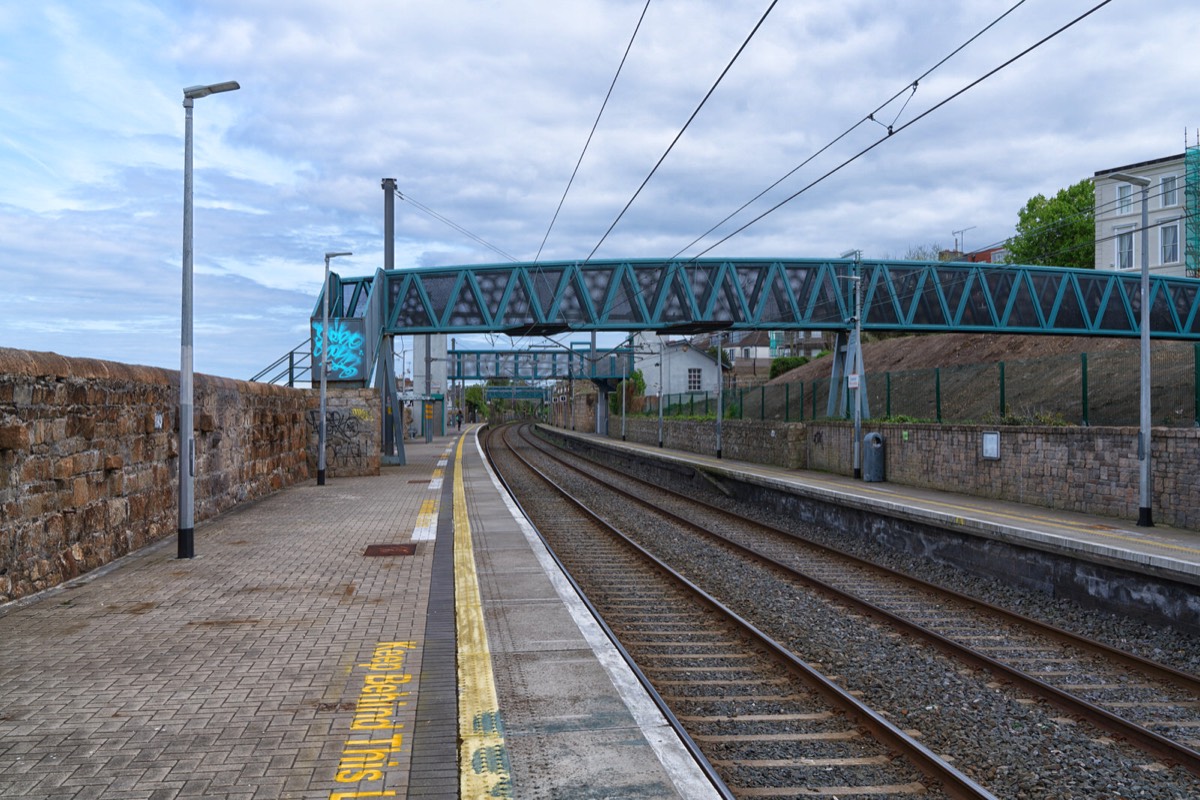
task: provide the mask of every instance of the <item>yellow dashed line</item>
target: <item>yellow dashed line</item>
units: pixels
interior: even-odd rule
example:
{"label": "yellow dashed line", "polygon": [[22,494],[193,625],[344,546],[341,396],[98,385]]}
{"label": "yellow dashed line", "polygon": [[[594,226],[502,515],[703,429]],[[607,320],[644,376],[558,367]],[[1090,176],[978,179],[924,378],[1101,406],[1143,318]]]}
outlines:
{"label": "yellow dashed line", "polygon": [[453,489],[455,542],[454,546],[459,699],[460,773],[460,796],[464,798],[512,797],[511,777],[476,572],[470,523],[468,518],[463,480],[463,437],[459,438]]}

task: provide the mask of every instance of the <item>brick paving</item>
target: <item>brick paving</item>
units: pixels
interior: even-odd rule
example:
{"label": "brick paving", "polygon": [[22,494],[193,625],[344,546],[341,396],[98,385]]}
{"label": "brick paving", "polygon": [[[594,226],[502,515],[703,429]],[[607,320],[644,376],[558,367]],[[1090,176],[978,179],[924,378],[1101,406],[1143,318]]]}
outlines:
{"label": "brick paving", "polygon": [[[174,537],[144,549],[109,568],[28,601],[0,608],[0,797],[147,800],[178,798],[328,798],[332,792],[368,788],[335,780],[348,742],[372,733],[352,730],[364,687],[364,669],[381,643],[413,641],[402,665],[415,700],[426,669],[432,683],[445,665],[422,664],[435,542],[417,542],[414,556],[363,557],[368,544],[410,542],[422,502],[442,494],[428,483],[451,438],[407,445],[408,466],[384,467],[379,478],[331,478],[324,488],[308,482],[227,514],[197,529],[194,560],[176,560]],[[369,786],[404,797],[410,776],[411,737],[380,766],[384,776]],[[416,701],[395,709],[393,719],[407,733],[415,729]]]}

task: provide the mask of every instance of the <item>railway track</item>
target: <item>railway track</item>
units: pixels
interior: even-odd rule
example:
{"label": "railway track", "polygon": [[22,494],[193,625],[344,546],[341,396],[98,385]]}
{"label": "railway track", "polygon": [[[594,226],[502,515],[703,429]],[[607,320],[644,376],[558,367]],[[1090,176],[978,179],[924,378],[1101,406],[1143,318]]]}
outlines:
{"label": "railway track", "polygon": [[[899,659],[924,660],[910,642],[921,641],[956,660],[942,680],[956,684],[967,671],[984,670],[993,677],[988,688],[1018,704],[1052,701],[1073,719],[1084,720],[1146,750],[1163,763],[1181,765],[1200,775],[1194,737],[1200,734],[1200,686],[1194,677],[965,597],[804,542],[789,533],[770,528],[578,458],[555,453],[508,428],[503,436],[572,492],[587,494],[612,525],[626,529],[661,561],[675,564],[715,600],[733,607],[730,612],[787,644],[785,651],[820,653],[810,668],[836,672],[853,661],[853,653],[813,647],[804,634],[779,615],[780,602],[758,604],[762,595],[805,599],[809,607],[890,640]],[[745,755],[734,746],[744,734],[728,732],[734,727],[760,724],[755,709],[759,695],[737,693],[721,676],[737,676],[746,651],[731,650],[711,662],[707,675],[714,698],[681,703],[677,685],[653,670],[664,664],[687,675],[700,667],[678,662],[674,649],[659,652],[637,634],[654,620],[634,624],[623,617],[619,603],[611,610],[598,609],[620,639],[632,642],[631,654],[687,725],[700,727],[696,738],[717,768],[733,776],[732,785],[747,790],[747,774],[770,783],[789,770],[780,758]],[[930,700],[899,697],[869,712],[882,720],[935,721],[945,717]],[[1007,777],[997,763],[971,763],[977,756],[956,752],[956,738],[940,730],[921,730],[927,743],[936,738],[938,751],[951,753],[966,773],[1003,780]],[[608,597],[620,578],[605,566],[600,584],[582,587],[588,596]],[[810,750],[805,738],[777,739],[774,750],[793,754]],[[567,568],[577,575],[602,575],[581,553]],[[554,502],[538,500],[546,519],[534,517],[536,525],[554,527]],[[740,576],[753,573],[754,597],[739,589]],[[730,697],[739,699],[727,714],[712,711]],[[808,714],[771,707],[768,718],[779,724],[778,714]],[[919,780],[882,785],[928,789]],[[510,456],[499,456],[500,470],[516,469]],[[861,763],[869,771],[880,763],[876,753]],[[555,551],[564,546],[554,532],[547,534]],[[874,687],[873,698],[888,696],[887,687]],[[845,676],[834,676],[830,684],[852,684]],[[1093,746],[1110,750],[1117,746],[1102,739]],[[1055,726],[1073,724],[1063,717],[1053,718]],[[567,543],[596,536],[566,536]],[[927,713],[908,713],[915,702]],[[990,753],[992,761],[1005,761],[1003,753]],[[682,696],[691,697],[702,692],[689,688]]]}
{"label": "railway track", "polygon": [[[718,774],[732,797],[847,796],[856,795],[985,798],[993,796],[924,747],[917,739],[864,705],[833,680],[808,665],[630,539],[586,510],[586,506],[562,491],[551,478],[511,450],[500,450],[493,439],[489,441],[489,457],[508,482],[522,485],[518,499],[555,554],[668,713],[685,731],[685,740]],[[563,499],[572,501],[571,513],[564,513]]]}

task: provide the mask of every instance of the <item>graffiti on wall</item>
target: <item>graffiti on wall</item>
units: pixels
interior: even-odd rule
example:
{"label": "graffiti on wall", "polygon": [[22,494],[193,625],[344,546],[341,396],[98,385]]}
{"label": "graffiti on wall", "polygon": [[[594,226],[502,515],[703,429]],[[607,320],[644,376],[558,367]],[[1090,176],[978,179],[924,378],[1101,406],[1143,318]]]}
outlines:
{"label": "graffiti on wall", "polygon": [[[336,410],[328,410],[326,417],[326,444],[334,459],[360,459],[366,456],[366,447],[362,435],[364,418],[359,409],[353,409],[348,415]],[[312,430],[318,429],[320,414],[318,409],[309,409],[308,420]],[[370,421],[371,415],[366,411],[365,421]]]}
{"label": "graffiti on wall", "polygon": [[[365,376],[364,320],[357,318],[337,318],[330,320],[328,336],[329,346],[328,361],[329,367],[328,378],[335,380],[345,380],[350,381],[363,380]],[[313,363],[318,364],[322,355],[323,326],[321,319],[314,319],[311,324],[312,330],[312,345]]]}

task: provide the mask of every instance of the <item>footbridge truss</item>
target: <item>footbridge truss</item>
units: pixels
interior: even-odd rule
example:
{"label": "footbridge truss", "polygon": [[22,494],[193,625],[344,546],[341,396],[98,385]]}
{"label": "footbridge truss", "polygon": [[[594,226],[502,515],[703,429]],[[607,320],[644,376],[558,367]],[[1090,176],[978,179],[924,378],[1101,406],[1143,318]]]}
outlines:
{"label": "footbridge truss", "polygon": [[[1132,337],[1140,334],[1141,292],[1139,274],[1036,266],[838,259],[703,259],[692,261],[604,261],[561,263],[480,265],[377,271],[373,277],[331,279],[333,317],[371,320],[367,337],[401,334],[502,333],[518,336],[580,331],[653,331],[683,333],[725,329],[846,330],[853,324],[856,286],[860,285],[863,331],[971,332]],[[1150,327],[1153,338],[1200,340],[1200,279],[1152,276],[1150,280]],[[321,303],[318,297],[313,318],[319,324]]]}
{"label": "footbridge truss", "polygon": [[634,350],[626,347],[593,351],[589,348],[569,348],[510,350],[450,350],[447,354],[449,366],[448,378],[452,380],[504,380],[529,382],[564,379],[606,381],[619,380],[633,371]]}
{"label": "footbridge truss", "polygon": [[[1140,274],[1052,267],[883,260],[730,258],[689,260],[624,260],[501,264],[377,270],[373,276],[330,279],[329,377],[335,381],[395,387],[392,359],[378,356],[392,351],[390,336],[420,334],[502,333],[512,336],[547,336],[565,332],[654,331],[667,335],[726,330],[828,330],[851,334],[859,307],[863,331],[955,332],[1139,337],[1142,300]],[[1154,276],[1149,279],[1149,330],[1152,338],[1200,341],[1200,279]],[[318,297],[312,318],[310,352],[321,342],[322,298]]]}

